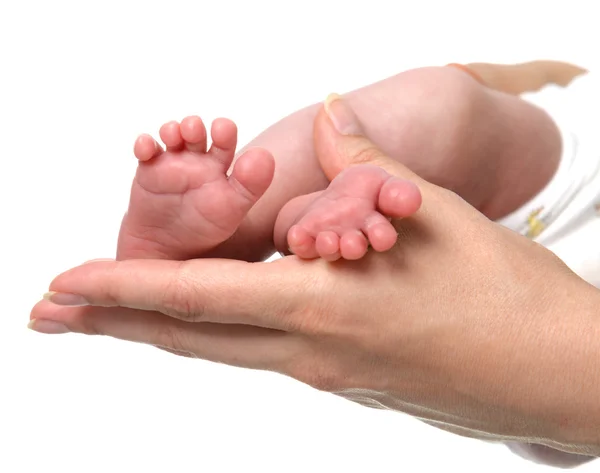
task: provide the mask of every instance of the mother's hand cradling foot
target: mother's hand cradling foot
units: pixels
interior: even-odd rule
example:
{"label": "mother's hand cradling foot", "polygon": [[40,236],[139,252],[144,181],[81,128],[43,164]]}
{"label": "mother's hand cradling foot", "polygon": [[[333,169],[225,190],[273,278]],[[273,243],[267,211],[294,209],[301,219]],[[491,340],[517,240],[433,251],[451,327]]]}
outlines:
{"label": "mother's hand cradling foot", "polygon": [[[292,256],[268,263],[250,263],[228,260],[205,259],[182,262],[139,260],[88,263],[60,275],[50,284],[51,295],[32,310],[32,329],[55,333],[63,331],[105,335],[154,345],[180,353],[249,368],[272,370],[367,405],[390,408],[421,417],[434,424],[474,437],[523,440],[534,438],[539,442],[576,451],[592,451],[600,442],[587,412],[581,410],[581,390],[557,382],[557,372],[574,376],[573,365],[595,383],[595,369],[584,362],[591,347],[581,343],[582,333],[593,333],[599,341],[598,330],[589,317],[598,304],[597,293],[542,247],[487,220],[453,193],[427,183],[381,153],[371,142],[360,136],[360,126],[343,101],[335,100],[319,113],[315,125],[315,143],[324,169],[331,179],[349,163],[372,163],[419,185],[423,199],[422,207],[414,216],[395,223],[399,236],[397,245],[386,253],[372,253],[359,261],[328,263],[320,259],[305,261]],[[569,418],[569,429],[563,426],[564,419]]]}

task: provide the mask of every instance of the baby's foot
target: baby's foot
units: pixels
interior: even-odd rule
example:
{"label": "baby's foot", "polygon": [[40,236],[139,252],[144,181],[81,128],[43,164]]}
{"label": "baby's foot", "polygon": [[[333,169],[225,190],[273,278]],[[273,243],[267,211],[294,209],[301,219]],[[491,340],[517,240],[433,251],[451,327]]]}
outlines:
{"label": "baby's foot", "polygon": [[228,177],[227,172],[233,160],[237,139],[237,127],[231,120],[218,119],[213,122],[211,129],[212,147],[207,151],[207,132],[200,117],[189,117],[180,122],[168,122],[160,128],[160,136],[166,147],[166,151],[149,135],[139,136],[134,147],[134,153],[139,161],[139,166],[132,185],[129,209],[123,220],[119,237],[117,259],[146,258],[159,258],[183,260],[196,257],[226,240],[234,233],[249,210],[263,194],[271,183],[274,171],[274,160],[269,152],[260,148],[249,149],[238,159]]}
{"label": "baby's foot", "polygon": [[421,203],[421,194],[416,185],[408,181],[392,176],[378,166],[362,165],[349,168],[342,172],[334,179],[326,190],[294,199],[283,208],[277,221],[275,238],[281,243],[282,235],[287,235],[287,244],[290,251],[299,257],[307,259],[321,257],[329,261],[334,261],[340,258],[351,260],[361,259],[366,253],[369,245],[376,251],[386,251],[393,247],[397,239],[397,233],[389,219],[408,217],[417,211]]}

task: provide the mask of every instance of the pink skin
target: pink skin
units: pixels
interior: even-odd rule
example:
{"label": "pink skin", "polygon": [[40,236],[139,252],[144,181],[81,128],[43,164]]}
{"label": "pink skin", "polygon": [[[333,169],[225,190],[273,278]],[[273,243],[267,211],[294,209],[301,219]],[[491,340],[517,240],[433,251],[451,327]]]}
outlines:
{"label": "pink skin", "polygon": [[[207,134],[202,119],[191,116],[179,122],[168,122],[161,127],[160,136],[166,147],[166,152],[150,135],[141,135],[134,144],[134,153],[140,163],[132,186],[129,210],[124,218],[120,233],[117,255],[118,259],[146,258],[191,259],[217,246],[233,235],[251,208],[266,191],[274,176],[274,158],[263,148],[250,148],[237,159],[229,177],[226,172],[233,162],[238,132],[234,123],[225,119],[216,119],[211,128],[212,147],[207,151]],[[351,168],[338,175],[326,190],[293,199],[282,209],[275,228],[275,239],[287,241],[287,246],[300,258],[321,257],[331,262],[340,258],[353,260],[363,258],[370,244],[377,251],[386,251],[396,243],[397,234],[389,219],[406,217],[417,211],[421,202],[420,192],[414,184],[391,176],[378,167],[365,165]]]}
{"label": "pink skin", "polygon": [[[407,71],[349,93],[344,96],[361,121],[364,132],[382,151],[405,165],[426,180],[454,191],[490,218],[496,219],[519,207],[538,192],[553,174],[560,156],[560,135],[545,112],[515,97],[491,91],[460,70],[449,67],[434,67]],[[265,148],[276,158],[277,172],[268,190],[252,208],[232,236],[215,248],[195,253],[187,250],[186,242],[176,243],[183,233],[172,231],[174,236],[149,251],[149,241],[155,240],[156,226],[164,226],[164,218],[150,217],[156,213],[153,208],[145,219],[136,210],[145,207],[137,201],[131,203],[131,213],[138,213],[137,222],[128,216],[123,221],[118,257],[165,257],[178,258],[219,257],[258,261],[266,259],[276,249],[273,243],[274,224],[282,207],[293,198],[325,189],[328,184],[327,175],[333,177],[346,166],[333,158],[325,174],[319,163],[313,141],[314,119],[323,106],[319,103],[305,108],[279,121],[252,140],[249,146]],[[149,159],[160,147],[148,135],[135,144],[141,160]],[[211,246],[197,240],[192,244],[202,249]],[[249,158],[244,147],[237,157]],[[186,126],[178,133],[188,138]],[[148,195],[137,187],[132,193]],[[288,249],[284,239],[278,249]],[[182,202],[172,205],[170,209],[182,207]],[[182,139],[175,134],[175,141],[180,144]],[[530,175],[528,179],[518,179],[523,175]],[[186,146],[196,142],[193,138]]]}
{"label": "pink skin", "polygon": [[302,258],[309,259],[320,257],[328,261],[334,261],[339,259],[356,260],[362,258],[367,252],[369,244],[376,251],[387,251],[393,247],[397,239],[397,233],[389,219],[409,217],[417,211],[421,204],[421,194],[416,185],[408,181],[394,177],[379,167],[367,165],[361,165],[346,169],[335,178],[326,190],[293,199],[284,206],[275,225],[275,241],[280,250],[286,238],[289,251]]}
{"label": "pink skin", "polygon": [[187,117],[181,123],[169,122],[161,127],[160,136],[166,147],[166,151],[149,135],[141,135],[134,144],[134,153],[140,163],[132,186],[128,213],[124,217],[120,233],[117,254],[118,259],[146,258],[189,259],[215,247],[232,236],[248,212],[268,188],[273,178],[275,165],[272,155],[262,148],[251,148],[244,152],[236,162],[229,177],[227,171],[233,161],[237,139],[237,129],[234,123],[226,119],[216,119],[211,128],[212,147],[207,151],[207,132],[200,117]]}

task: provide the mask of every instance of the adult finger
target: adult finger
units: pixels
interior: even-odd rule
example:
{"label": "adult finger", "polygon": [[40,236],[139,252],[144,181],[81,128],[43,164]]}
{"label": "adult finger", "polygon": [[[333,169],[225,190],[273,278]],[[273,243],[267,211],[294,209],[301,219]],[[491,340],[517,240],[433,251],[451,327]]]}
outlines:
{"label": "adult finger", "polygon": [[257,369],[265,369],[282,372],[292,359],[298,354],[298,339],[288,332],[236,324],[192,323],[168,317],[161,313],[118,307],[61,307],[42,299],[32,310],[30,328],[39,332],[52,334],[73,332],[89,335],[104,335],[128,341],[142,343],[165,349],[176,354],[242,367]]}
{"label": "adult finger", "polygon": [[439,208],[451,201],[462,200],[455,194],[432,184],[424,180],[405,166],[386,155],[371,141],[363,135],[362,127],[359,120],[347,102],[336,94],[331,94],[315,119],[313,136],[315,148],[320,164],[327,177],[331,180],[347,167],[368,164],[380,167],[395,176],[411,181],[417,185],[422,195],[422,203],[418,213],[421,223],[428,225],[436,225],[440,218],[445,218]]}
{"label": "adult finger", "polygon": [[247,263],[233,260],[205,259],[182,262],[151,260],[104,261],[88,263],[65,272],[54,279],[45,298],[58,305],[81,306],[123,307],[157,312],[189,322],[208,322],[251,325],[282,330],[291,330],[294,326],[294,315],[307,310],[311,296],[305,293],[315,287],[307,278],[314,277],[304,264],[293,258],[286,258],[268,263]]}
{"label": "adult finger", "polygon": [[331,94],[326,100],[315,120],[314,129],[314,141],[316,152],[322,168],[329,180],[333,180],[339,173],[349,166],[365,164],[375,165],[383,168],[391,174],[411,181],[419,185],[426,182],[403,165],[384,154],[377,146],[364,136],[362,125],[347,101],[336,94]]}

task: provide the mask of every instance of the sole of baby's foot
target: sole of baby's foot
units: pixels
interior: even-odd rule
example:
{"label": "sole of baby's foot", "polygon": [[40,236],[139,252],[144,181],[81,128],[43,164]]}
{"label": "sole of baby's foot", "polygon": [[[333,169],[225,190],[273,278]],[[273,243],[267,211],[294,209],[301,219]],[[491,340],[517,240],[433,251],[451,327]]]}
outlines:
{"label": "sole of baby's foot", "polygon": [[421,206],[421,195],[417,186],[411,182],[392,176],[377,166],[363,165],[346,169],[336,177],[325,191],[291,201],[282,211],[282,222],[289,218],[289,214],[296,213],[295,224],[290,227],[287,236],[288,249],[300,258],[309,259],[320,257],[329,261],[334,261],[339,259],[356,260],[364,257],[370,247],[379,252],[387,251],[393,247],[397,240],[397,233],[391,222],[392,218],[404,218],[413,215]]}
{"label": "sole of baby's foot", "polygon": [[128,211],[123,220],[120,230],[117,255],[117,259],[154,258],[182,260],[194,258],[215,247],[232,236],[248,212],[269,187],[274,173],[274,159],[268,151],[260,148],[253,148],[246,151],[239,157],[228,175],[228,170],[233,162],[237,141],[237,127],[231,120],[218,119],[213,122],[211,129],[212,146],[207,150],[207,131],[200,117],[192,116],[178,122],[168,122],[160,128],[160,137],[165,145],[165,150],[151,135],[141,135],[134,144],[134,152],[139,164],[132,186]]}

